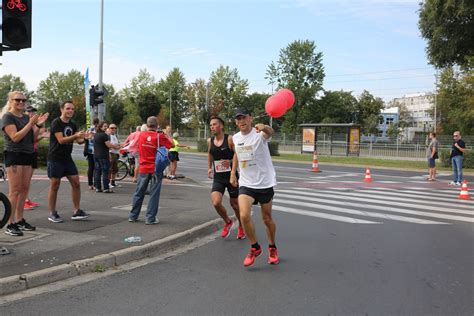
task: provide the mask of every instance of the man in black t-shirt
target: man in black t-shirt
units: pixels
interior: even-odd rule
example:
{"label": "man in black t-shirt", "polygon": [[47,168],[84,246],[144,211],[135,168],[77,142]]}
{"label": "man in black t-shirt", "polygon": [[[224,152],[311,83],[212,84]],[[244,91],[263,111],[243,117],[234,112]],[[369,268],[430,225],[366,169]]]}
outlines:
{"label": "man in black t-shirt", "polygon": [[454,131],[453,136],[454,142],[451,149],[451,153],[450,157],[452,161],[453,173],[453,181],[448,184],[460,186],[462,181],[463,176],[462,171],[462,167],[464,156],[463,154],[465,150],[465,144],[461,137],[460,131]]}
{"label": "man in black t-shirt", "polygon": [[50,179],[50,186],[48,194],[48,205],[50,212],[48,220],[55,223],[59,223],[63,221],[56,210],[57,196],[62,177],[66,177],[70,182],[72,190],[73,214],[71,220],[81,220],[90,216],[80,208],[80,185],[78,171],[71,155],[74,141],[80,144],[84,143],[84,138],[90,136],[82,131],[77,132],[77,126],[71,119],[74,113],[74,106],[72,101],[65,101],[60,105],[61,116],[53,120],[51,124],[50,139],[50,143],[48,155],[48,176]]}

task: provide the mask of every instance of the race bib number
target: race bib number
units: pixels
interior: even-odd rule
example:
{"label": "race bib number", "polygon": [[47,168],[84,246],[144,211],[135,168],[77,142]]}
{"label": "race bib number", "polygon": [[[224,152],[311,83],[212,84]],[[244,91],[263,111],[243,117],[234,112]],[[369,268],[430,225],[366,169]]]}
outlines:
{"label": "race bib number", "polygon": [[215,172],[217,173],[230,172],[231,170],[231,165],[230,160],[217,160],[219,161],[214,161]]}
{"label": "race bib number", "polygon": [[242,146],[238,146],[236,147],[236,151],[238,158],[239,161],[242,162],[253,160],[255,156],[254,151],[254,146],[252,145],[246,145]]}

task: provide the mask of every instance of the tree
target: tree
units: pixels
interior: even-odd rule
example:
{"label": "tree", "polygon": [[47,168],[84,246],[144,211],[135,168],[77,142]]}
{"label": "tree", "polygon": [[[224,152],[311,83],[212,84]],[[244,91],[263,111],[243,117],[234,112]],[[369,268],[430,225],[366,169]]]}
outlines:
{"label": "tree", "polygon": [[143,94],[139,95],[135,101],[138,108],[138,112],[140,117],[143,122],[146,122],[147,118],[151,116],[157,116],[160,114],[161,106],[160,101],[157,95],[150,92],[146,92]]}
{"label": "tree", "polygon": [[[270,124],[270,118],[265,111],[265,104],[267,100],[270,96],[270,94],[254,92],[246,97],[244,102],[245,106],[249,109],[255,119],[255,123],[260,122],[266,124]],[[283,121],[284,120],[279,118],[277,119],[273,119],[272,122],[273,128],[276,130],[280,128]]]}
{"label": "tree", "polygon": [[123,98],[121,94],[116,92],[114,87],[110,84],[104,84],[104,87],[107,93],[104,99],[106,106],[106,114],[105,118],[107,122],[114,123],[120,126],[125,116],[125,111]]}
{"label": "tree", "polygon": [[439,123],[438,128],[440,132],[449,133],[459,130],[464,134],[474,134],[474,67],[470,66],[470,70],[456,70],[452,67],[444,69],[441,73],[437,88],[437,111],[439,118]]}
{"label": "tree", "polygon": [[[125,127],[133,127],[141,124],[147,119],[140,116],[138,102],[142,96],[150,93],[159,96],[158,90],[158,86],[156,82],[154,77],[145,69],[141,69],[136,77],[132,78],[129,85],[128,85],[122,90],[123,96],[124,107],[126,115],[124,120],[122,124]],[[153,111],[153,115],[157,115],[160,111]]]}
{"label": "tree", "polygon": [[467,57],[474,56],[474,1],[470,0],[425,0],[420,3],[419,20],[418,24],[421,34],[427,41],[427,52],[428,58],[431,64],[438,68],[442,68],[454,65],[467,66]]}
{"label": "tree", "polygon": [[207,123],[208,112],[206,110],[206,81],[203,79],[197,79],[196,81],[187,85],[185,93],[186,94],[186,98],[189,104],[189,112],[190,118],[187,126],[194,129],[201,128]]}
{"label": "tree", "polygon": [[[190,114],[189,103],[186,97],[187,96],[186,92],[187,86],[184,74],[177,68],[173,68],[168,74],[164,80],[160,80],[158,87],[161,99],[162,114],[164,121],[171,125],[173,129],[178,129],[182,127],[184,123],[190,120]],[[171,123],[170,120],[170,105],[171,107]]]}
{"label": "tree", "polygon": [[366,134],[373,134],[377,133],[378,129],[378,125],[380,113],[384,106],[383,100],[370,94],[368,91],[364,90],[359,97],[357,105],[357,123],[361,125],[362,132]]}
{"label": "tree", "polygon": [[8,99],[8,93],[12,91],[22,91],[28,94],[27,90],[26,89],[26,84],[18,77],[9,74],[1,76],[0,79],[0,106],[3,107],[6,103]]}
{"label": "tree", "polygon": [[272,62],[267,68],[266,77],[270,84],[277,84],[277,88],[288,88],[294,92],[296,101],[293,107],[285,114],[284,123],[284,130],[294,132],[299,130],[298,124],[302,123],[309,114],[313,112],[314,102],[319,91],[321,91],[324,77],[324,68],[322,64],[322,52],[316,52],[316,46],[314,41],[306,40],[302,41],[294,41],[280,51],[279,58],[276,63]]}
{"label": "tree", "polygon": [[325,94],[318,100],[316,102],[315,107],[318,109],[307,115],[311,122],[340,123],[349,123],[355,121],[357,108],[357,99],[352,94],[352,92],[342,91],[325,91]]}
{"label": "tree", "polygon": [[53,114],[59,113],[59,110],[52,108],[55,104],[57,106],[61,103],[67,100],[72,100],[75,105],[75,114],[73,120],[79,126],[85,125],[85,101],[84,76],[77,70],[72,70],[65,74],[57,72],[58,71],[50,73],[46,79],[40,82],[35,97],[42,112],[49,112],[50,114],[48,121],[49,123],[58,116]]}

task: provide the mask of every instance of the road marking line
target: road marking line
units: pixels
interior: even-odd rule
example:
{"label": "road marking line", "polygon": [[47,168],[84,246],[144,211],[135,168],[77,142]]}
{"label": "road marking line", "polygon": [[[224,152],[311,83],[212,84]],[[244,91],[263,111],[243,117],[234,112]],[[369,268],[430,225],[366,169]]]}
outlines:
{"label": "road marking line", "polygon": [[[285,197],[285,198],[324,203],[329,204],[337,205],[341,205],[347,207],[359,207],[363,209],[374,209],[380,211],[408,214],[435,218],[446,219],[465,222],[474,223],[474,217],[469,217],[426,212],[409,210],[407,209],[401,209],[388,206],[377,206],[364,203],[345,202],[329,200],[328,198],[335,198],[332,196],[326,196],[327,198],[326,199],[316,198],[301,196],[296,196],[297,192],[293,191],[288,191],[292,194],[281,194],[279,190],[278,196]],[[370,202],[370,200],[364,199],[366,202]]]}
{"label": "road marking line", "polygon": [[286,204],[288,205],[310,207],[313,209],[320,209],[337,212],[363,216],[369,217],[382,218],[382,219],[400,221],[413,223],[420,224],[447,224],[449,223],[440,222],[429,220],[396,215],[388,214],[373,212],[361,211],[350,209],[331,206],[325,205],[316,205],[311,203],[287,200],[274,199],[274,203]]}
{"label": "road marking line", "polygon": [[364,220],[348,217],[317,212],[309,211],[302,210],[293,208],[285,207],[277,205],[273,205],[272,208],[274,210],[288,213],[309,216],[316,217],[326,219],[343,222],[355,224],[381,224],[380,222],[376,222]]}
{"label": "road marking line", "polygon": [[[460,192],[459,189],[453,190],[431,190],[432,195],[431,196],[430,192],[426,192],[426,190],[423,190],[419,192],[418,193],[416,189],[411,190],[401,189],[397,189],[396,192],[409,193],[416,193],[417,196],[434,197],[442,197],[451,198],[456,197],[459,192]],[[374,190],[388,192],[393,192],[394,190],[383,188],[371,188],[368,190]],[[474,201],[464,200],[463,202],[469,203],[473,203],[474,205]]]}
{"label": "road marking line", "polygon": [[[407,198],[403,198],[404,201],[412,201],[417,204],[406,203],[400,202],[395,202],[401,199],[400,198],[387,196],[375,196],[372,194],[357,193],[345,192],[338,192],[338,195],[342,196],[346,196],[355,201],[366,202],[370,202],[382,204],[383,202],[387,202],[391,205],[412,208],[424,210],[428,207],[432,210],[441,212],[474,215],[474,210],[452,210],[454,204],[447,205],[440,202],[423,201],[415,200]],[[309,189],[305,188],[299,188],[299,190],[306,191],[299,194],[311,196],[326,196],[333,193],[333,191],[325,190],[319,190],[319,189],[315,192],[305,192]],[[436,207],[436,205],[444,205],[448,208]],[[471,207],[469,206],[462,205],[462,207],[467,207],[471,209]],[[367,197],[371,199],[360,198],[357,197]]]}

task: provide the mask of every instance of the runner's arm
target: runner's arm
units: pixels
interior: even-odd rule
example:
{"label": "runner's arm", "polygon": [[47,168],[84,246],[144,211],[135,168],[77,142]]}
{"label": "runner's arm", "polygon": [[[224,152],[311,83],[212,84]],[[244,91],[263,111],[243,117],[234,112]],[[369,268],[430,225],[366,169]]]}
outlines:
{"label": "runner's arm", "polygon": [[258,132],[262,132],[262,136],[266,139],[270,139],[274,132],[273,128],[267,125],[266,125],[259,123],[260,124],[256,124],[255,127],[257,131]]}
{"label": "runner's arm", "polygon": [[237,154],[234,152],[233,160],[232,165],[230,180],[231,185],[235,187],[239,186],[238,185],[238,181],[236,175],[237,167],[238,163]]}
{"label": "runner's arm", "polygon": [[211,178],[212,174],[212,164],[213,160],[212,156],[210,152],[211,146],[211,142],[210,138],[207,139],[208,153],[208,177]]}

